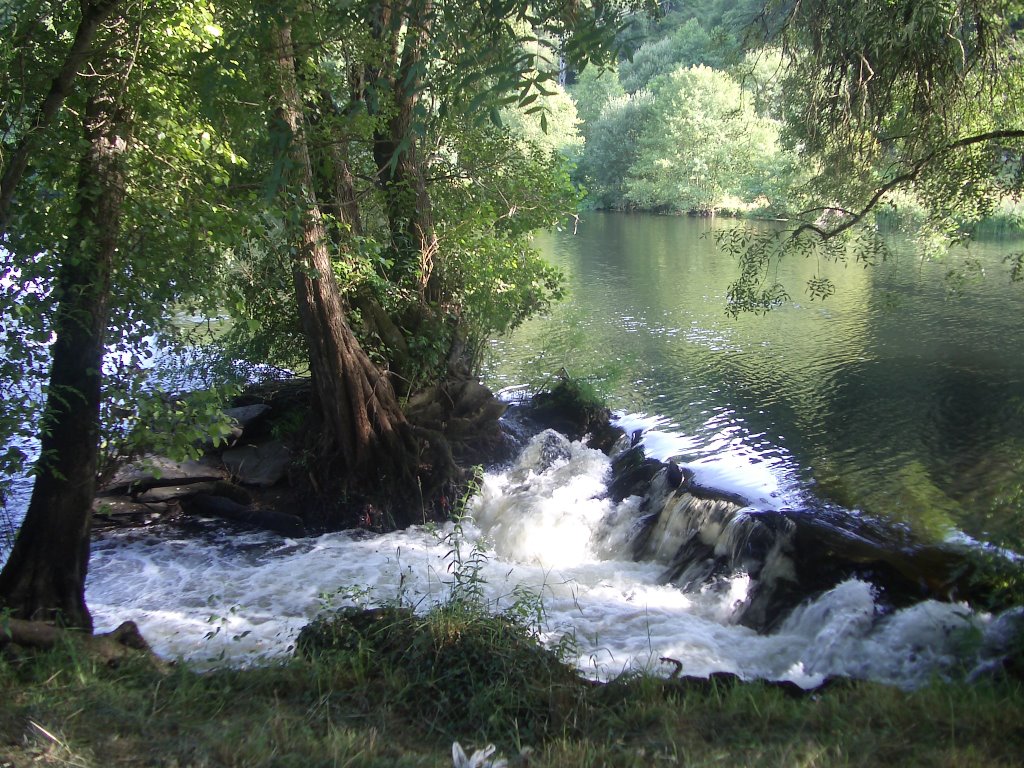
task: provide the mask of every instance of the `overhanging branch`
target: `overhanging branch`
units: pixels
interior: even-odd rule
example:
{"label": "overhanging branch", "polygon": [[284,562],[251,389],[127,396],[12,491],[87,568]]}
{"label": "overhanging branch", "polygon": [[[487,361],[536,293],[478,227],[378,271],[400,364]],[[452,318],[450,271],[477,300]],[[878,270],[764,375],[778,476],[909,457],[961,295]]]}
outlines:
{"label": "overhanging branch", "polygon": [[[868,214],[874,210],[885,195],[902,186],[917,179],[928,166],[944,155],[972,146],[989,142],[1016,139],[1024,139],[1024,129],[1004,129],[961,138],[936,149],[914,162],[907,171],[894,177],[878,188],[865,205],[858,211],[851,211],[837,207],[833,207],[826,209],[843,213],[848,217],[839,225],[829,228],[810,222],[803,223],[792,232],[791,237],[797,237],[802,233],[810,231],[815,233],[824,240],[831,239],[861,222]],[[822,208],[812,208],[802,213],[826,210]]]}

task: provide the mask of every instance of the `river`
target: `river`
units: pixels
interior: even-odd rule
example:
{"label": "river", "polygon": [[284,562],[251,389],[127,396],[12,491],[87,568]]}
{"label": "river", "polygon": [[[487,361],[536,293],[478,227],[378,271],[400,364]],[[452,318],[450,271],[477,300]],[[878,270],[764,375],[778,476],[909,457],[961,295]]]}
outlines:
{"label": "river", "polygon": [[[810,494],[866,514],[904,522],[926,537],[962,536],[1018,546],[1024,531],[1024,285],[1011,285],[1002,256],[1022,243],[975,243],[969,253],[986,275],[953,295],[949,262],[919,260],[907,242],[890,238],[894,259],[870,269],[790,258],[777,273],[794,300],[765,316],[727,316],[725,290],[738,273],[736,263],[716,249],[713,230],[737,225],[735,221],[619,214],[589,214],[576,230],[539,236],[539,247],[567,276],[569,297],[547,316],[531,320],[509,338],[494,341],[486,378],[494,387],[543,383],[544,377],[564,366],[571,375],[588,378],[632,424],[658,428],[648,441],[654,453],[703,469],[707,481],[737,484],[794,504]],[[818,268],[836,284],[836,294],[823,301],[808,299],[803,286]]]}
{"label": "river", "polygon": [[[1007,287],[995,264],[988,281],[949,298],[943,268],[904,256],[881,268],[836,270],[837,294],[823,304],[800,299],[766,317],[727,318],[723,296],[736,267],[716,250],[707,232],[722,222],[616,215],[588,215],[576,233],[547,234],[537,244],[566,272],[571,298],[493,345],[486,380],[513,395],[560,368],[595,381],[628,429],[645,429],[649,451],[688,464],[702,484],[742,493],[756,507],[776,509],[826,501],[852,515],[886,516],[932,538],[1016,542],[1021,511],[1012,494],[1020,477],[1022,346],[1019,289]],[[850,675],[913,688],[939,675],[959,676],[979,662],[975,652],[1005,629],[1005,620],[930,599],[895,611],[885,607],[871,583],[851,578],[799,607],[769,635],[736,624],[735,611],[751,584],[745,572],[686,591],[661,581],[662,565],[633,560],[618,521],[629,521],[639,501],[634,496],[616,504],[604,493],[610,470],[606,456],[547,434],[531,444],[514,465],[489,471],[461,529],[458,558],[452,559],[454,529],[419,527],[378,537],[346,532],[294,540],[211,525],[203,534],[165,527],[108,534],[94,543],[86,596],[99,630],[133,618],[158,653],[197,665],[264,663],[289,656],[297,631],[324,607],[397,601],[424,609],[450,595],[456,568],[473,580],[493,609],[544,607],[536,617],[542,637],[567,647],[568,658],[586,674],[603,679],[637,667],[668,675],[679,661],[687,675],[727,671],[749,678],[787,679],[809,687],[833,675]],[[808,263],[785,264],[783,280],[807,278]]]}

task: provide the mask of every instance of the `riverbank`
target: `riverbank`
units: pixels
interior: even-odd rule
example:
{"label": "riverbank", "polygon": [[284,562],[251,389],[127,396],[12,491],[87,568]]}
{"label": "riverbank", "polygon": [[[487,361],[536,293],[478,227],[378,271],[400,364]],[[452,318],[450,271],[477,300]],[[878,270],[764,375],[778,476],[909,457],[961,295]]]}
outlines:
{"label": "riverbank", "polygon": [[[1019,682],[1005,679],[953,685],[937,683],[915,692],[865,682],[840,682],[805,696],[761,682],[742,684],[726,681],[698,684],[639,677],[583,688],[568,720],[552,724],[542,736],[526,737],[532,723],[481,720],[474,731],[452,730],[438,701],[426,699],[415,712],[393,705],[395,695],[423,670],[362,675],[367,670],[348,657],[197,674],[182,665],[159,668],[143,657],[111,668],[64,648],[22,661],[0,660],[0,766],[153,766],[450,766],[451,742],[457,739],[468,751],[493,741],[512,766],[648,766],[664,764],[708,765],[811,766],[1016,766],[1024,752],[1024,692]],[[513,699],[518,693],[497,678],[486,685],[466,682],[467,695],[485,694],[495,700]],[[440,680],[445,669],[431,671]]]}

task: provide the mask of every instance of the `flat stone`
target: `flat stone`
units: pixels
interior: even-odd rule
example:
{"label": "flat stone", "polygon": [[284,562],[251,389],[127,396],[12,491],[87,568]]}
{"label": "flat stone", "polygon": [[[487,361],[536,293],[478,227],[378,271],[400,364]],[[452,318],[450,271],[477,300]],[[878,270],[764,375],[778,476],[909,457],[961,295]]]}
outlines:
{"label": "flat stone", "polygon": [[288,537],[303,537],[307,535],[302,518],[274,510],[254,509],[221,496],[212,496],[198,494],[184,501],[189,513],[214,516],[272,531]]}
{"label": "flat stone", "polygon": [[169,486],[154,487],[137,496],[136,500],[141,503],[151,503],[168,502],[200,494],[204,494],[229,498],[239,503],[246,504],[250,503],[251,497],[247,490],[225,481],[211,481]]}
{"label": "flat stone", "polygon": [[196,482],[220,480],[224,478],[224,473],[212,460],[202,459],[195,461],[176,462],[165,457],[150,456],[120,468],[109,483],[104,486],[103,491],[107,493],[134,487],[148,488],[154,486],[180,484],[184,481],[191,483]]}
{"label": "flat stone", "polygon": [[281,441],[271,441],[258,445],[247,445],[226,450],[222,455],[223,463],[233,477],[244,484],[268,487],[280,482],[285,476],[291,460],[290,450]]}
{"label": "flat stone", "polygon": [[92,510],[94,517],[93,528],[98,530],[121,527],[130,527],[147,524],[157,520],[170,511],[170,506],[166,503],[137,503],[129,497],[107,497],[94,500]]}
{"label": "flat stone", "polygon": [[169,506],[165,503],[148,503],[138,502],[128,497],[111,497],[93,500],[93,513],[111,517],[132,516],[165,513]]}

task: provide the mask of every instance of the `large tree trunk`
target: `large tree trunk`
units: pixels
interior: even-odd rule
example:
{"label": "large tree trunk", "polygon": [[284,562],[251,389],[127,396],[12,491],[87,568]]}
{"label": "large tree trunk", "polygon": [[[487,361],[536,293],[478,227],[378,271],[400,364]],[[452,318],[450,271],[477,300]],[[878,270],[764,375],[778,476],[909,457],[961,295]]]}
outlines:
{"label": "large tree trunk", "polygon": [[41,453],[29,508],[9,559],[0,576],[0,603],[23,619],[54,619],[64,625],[91,630],[92,622],[84,598],[99,441],[101,370],[109,311],[111,272],[117,246],[124,185],[121,157],[126,145],[123,115],[113,99],[102,96],[89,100],[83,123],[89,146],[80,162],[76,201],[78,208],[76,224],[68,240],[68,252],[63,254],[54,291],[58,303],[50,377],[41,432]]}
{"label": "large tree trunk", "polygon": [[23,175],[37,135],[40,129],[48,125],[54,118],[70,92],[77,75],[92,55],[92,45],[97,33],[104,21],[118,5],[118,0],[95,0],[91,2],[82,2],[82,15],[71,46],[60,70],[53,80],[49,91],[32,120],[29,128],[11,152],[0,180],[0,237],[6,231],[9,213],[15,190]]}
{"label": "large tree trunk", "polygon": [[[326,134],[319,136],[314,173],[318,198],[323,214],[331,216],[335,222],[332,241],[338,253],[344,253],[347,239],[352,236],[361,236],[363,231],[355,179],[350,167],[346,137],[337,128],[333,119],[326,124]],[[359,310],[366,332],[376,335],[387,348],[392,384],[400,391],[409,369],[409,347],[401,330],[369,290],[363,290],[349,297],[350,304]],[[344,115],[334,109],[329,93],[321,93],[317,106],[321,113],[330,115],[336,120]],[[353,102],[360,97],[357,92],[353,97]]]}
{"label": "large tree trunk", "polygon": [[[426,159],[422,154],[413,129],[415,109],[422,92],[422,77],[419,72],[425,46],[429,43],[434,12],[432,0],[412,0],[401,5],[400,14],[389,3],[381,3],[371,28],[392,59],[367,71],[367,82],[376,90],[383,90],[389,83],[393,102],[390,108],[392,115],[384,129],[375,132],[373,152],[388,217],[396,259],[396,271],[415,271],[421,297],[427,302],[438,303],[442,298],[436,267],[438,246],[425,168]],[[397,43],[402,38],[400,55]]]}
{"label": "large tree trunk", "polygon": [[[415,482],[417,448],[388,378],[365,354],[349,326],[333,270],[306,137],[303,104],[296,77],[294,49],[290,26],[280,22],[276,34],[280,113],[290,132],[290,149],[295,176],[293,185],[300,210],[301,243],[293,258],[293,277],[300,316],[309,348],[312,378],[323,429],[346,464],[346,475],[357,485],[392,484],[392,492]],[[409,523],[407,512],[391,510],[397,524]]]}

